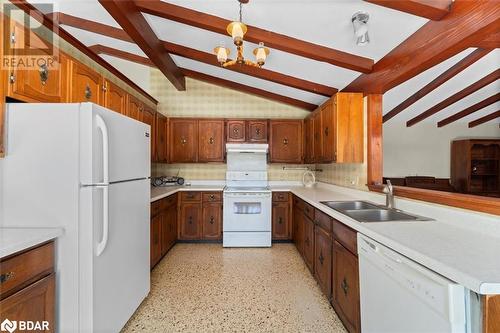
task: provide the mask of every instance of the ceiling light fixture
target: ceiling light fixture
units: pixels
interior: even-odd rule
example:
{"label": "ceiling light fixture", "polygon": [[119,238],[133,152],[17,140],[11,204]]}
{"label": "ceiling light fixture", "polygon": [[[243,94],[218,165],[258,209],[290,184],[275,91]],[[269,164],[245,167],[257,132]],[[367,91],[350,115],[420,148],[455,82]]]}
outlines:
{"label": "ceiling light fixture", "polygon": [[232,21],[227,27],[228,34],[232,37],[234,45],[237,47],[237,55],[235,60],[228,60],[230,50],[223,45],[217,47],[213,50],[217,56],[217,59],[221,66],[226,67],[231,66],[236,64],[253,66],[258,67],[262,67],[265,63],[266,59],[270,52],[268,48],[264,46],[264,42],[260,42],[258,47],[253,50],[256,60],[255,62],[245,59],[243,53],[243,48],[244,36],[249,28],[242,22],[242,4],[248,2],[248,0],[238,0],[239,4],[239,21]]}
{"label": "ceiling light fixture", "polygon": [[359,46],[363,46],[367,45],[370,41],[368,30],[368,26],[369,14],[365,12],[359,11],[353,15],[351,20],[354,28],[354,32],[356,39],[356,44]]}

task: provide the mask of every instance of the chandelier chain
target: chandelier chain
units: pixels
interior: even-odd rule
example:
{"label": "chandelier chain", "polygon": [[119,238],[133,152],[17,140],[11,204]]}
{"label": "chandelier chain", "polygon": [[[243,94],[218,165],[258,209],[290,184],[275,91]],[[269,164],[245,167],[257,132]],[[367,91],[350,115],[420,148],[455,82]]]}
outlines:
{"label": "chandelier chain", "polygon": [[239,21],[242,22],[242,4],[243,6],[242,2],[239,2]]}

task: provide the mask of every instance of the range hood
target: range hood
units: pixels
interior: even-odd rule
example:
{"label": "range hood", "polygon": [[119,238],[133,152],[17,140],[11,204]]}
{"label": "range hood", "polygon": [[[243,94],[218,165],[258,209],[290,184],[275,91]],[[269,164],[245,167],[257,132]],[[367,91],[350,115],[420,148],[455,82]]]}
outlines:
{"label": "range hood", "polygon": [[268,150],[268,144],[248,144],[244,143],[240,144],[233,144],[230,143],[226,144],[226,149],[227,153],[256,153],[267,154]]}

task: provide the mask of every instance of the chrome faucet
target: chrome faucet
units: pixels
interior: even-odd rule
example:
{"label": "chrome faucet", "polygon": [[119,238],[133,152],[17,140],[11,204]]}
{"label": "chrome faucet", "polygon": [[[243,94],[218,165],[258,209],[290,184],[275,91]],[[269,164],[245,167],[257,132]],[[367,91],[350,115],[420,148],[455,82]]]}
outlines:
{"label": "chrome faucet", "polygon": [[393,187],[390,180],[387,180],[387,184],[383,190],[386,195],[386,207],[389,209],[393,209],[394,207],[394,200]]}

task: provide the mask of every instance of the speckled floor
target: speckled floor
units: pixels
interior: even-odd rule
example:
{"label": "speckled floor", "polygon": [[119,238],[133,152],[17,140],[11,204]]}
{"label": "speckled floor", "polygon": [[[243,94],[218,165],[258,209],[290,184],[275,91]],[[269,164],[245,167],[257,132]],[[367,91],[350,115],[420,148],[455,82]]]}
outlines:
{"label": "speckled floor", "polygon": [[122,332],[346,332],[338,318],[292,244],[274,244],[270,249],[223,249],[220,244],[177,244],[152,271],[151,292],[124,328]]}

